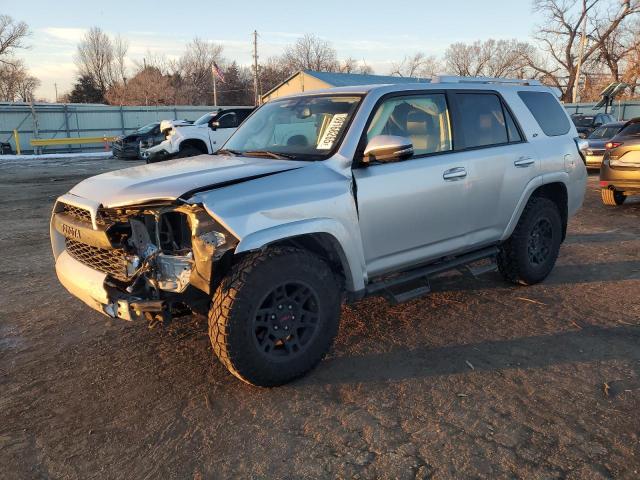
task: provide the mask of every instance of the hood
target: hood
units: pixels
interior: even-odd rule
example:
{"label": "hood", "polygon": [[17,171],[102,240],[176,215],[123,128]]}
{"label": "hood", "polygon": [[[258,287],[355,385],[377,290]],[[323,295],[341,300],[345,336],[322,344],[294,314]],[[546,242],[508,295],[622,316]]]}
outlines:
{"label": "hood", "polygon": [[139,204],[155,200],[174,200],[189,192],[210,189],[223,185],[302,167],[310,164],[309,162],[258,158],[238,157],[223,155],[202,155],[198,156],[133,167],[102,174],[84,180],[71,189],[70,193],[97,203],[107,208]]}
{"label": "hood", "polygon": [[127,143],[133,142],[137,142],[143,137],[137,134],[131,134],[126,136],[122,136],[118,139],[120,140]]}

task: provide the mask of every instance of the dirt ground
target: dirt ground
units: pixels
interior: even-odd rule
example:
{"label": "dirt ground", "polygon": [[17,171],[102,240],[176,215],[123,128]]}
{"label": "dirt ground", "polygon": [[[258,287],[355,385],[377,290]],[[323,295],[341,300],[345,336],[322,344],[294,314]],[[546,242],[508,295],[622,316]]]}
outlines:
{"label": "dirt ground", "polygon": [[585,206],[571,224],[555,270],[545,282],[531,288],[505,284],[496,272],[475,280],[452,274],[433,282],[433,294],[397,307],[375,298],[344,308],[339,338],[328,358],[306,378],[279,389],[255,389],[236,380],[214,358],[204,324],[184,318],[165,329],[148,329],[146,323],[128,323],[99,315],[68,294],[56,280],[49,243],[48,220],[54,199],[86,176],[131,164],[114,160],[0,162],[0,478],[178,478],[183,479],[275,478],[560,478],[565,479],[636,478],[640,477],[640,199],[619,208],[601,206],[595,175],[590,178]]}

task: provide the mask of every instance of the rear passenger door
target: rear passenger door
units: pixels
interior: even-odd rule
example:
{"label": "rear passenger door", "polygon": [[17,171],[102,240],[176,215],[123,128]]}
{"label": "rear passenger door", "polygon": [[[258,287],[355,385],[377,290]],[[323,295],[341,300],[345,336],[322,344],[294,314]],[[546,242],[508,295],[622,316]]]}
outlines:
{"label": "rear passenger door", "polygon": [[467,193],[469,217],[467,232],[467,243],[469,247],[477,247],[496,242],[500,239],[507,226],[528,183],[538,175],[539,163],[535,152],[529,143],[525,141],[522,131],[509,107],[498,92],[483,90],[451,91],[455,138],[456,138],[455,150],[466,160],[469,188]]}

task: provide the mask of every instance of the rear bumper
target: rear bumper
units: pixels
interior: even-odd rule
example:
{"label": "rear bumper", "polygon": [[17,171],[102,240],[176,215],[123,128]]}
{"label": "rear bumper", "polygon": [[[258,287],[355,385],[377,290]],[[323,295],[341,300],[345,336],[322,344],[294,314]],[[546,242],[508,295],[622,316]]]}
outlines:
{"label": "rear bumper", "polygon": [[587,167],[590,168],[599,168],[601,167],[604,155],[586,155],[585,158],[585,162]]}
{"label": "rear bumper", "polygon": [[600,175],[600,184],[601,188],[611,188],[622,191],[640,191],[640,168],[632,168],[620,167],[612,168],[607,161],[602,164]]}

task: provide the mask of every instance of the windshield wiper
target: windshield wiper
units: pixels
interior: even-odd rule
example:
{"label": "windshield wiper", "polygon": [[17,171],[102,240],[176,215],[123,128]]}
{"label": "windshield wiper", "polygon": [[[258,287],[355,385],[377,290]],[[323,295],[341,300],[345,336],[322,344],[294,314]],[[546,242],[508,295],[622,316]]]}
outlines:
{"label": "windshield wiper", "polygon": [[265,150],[253,150],[251,151],[246,151],[242,152],[243,155],[252,156],[265,156],[270,157],[276,159],[296,159],[296,156],[284,153],[278,153]]}
{"label": "windshield wiper", "polygon": [[217,154],[226,155],[241,156],[242,154],[242,152],[234,150],[228,149],[221,149],[216,152]]}

